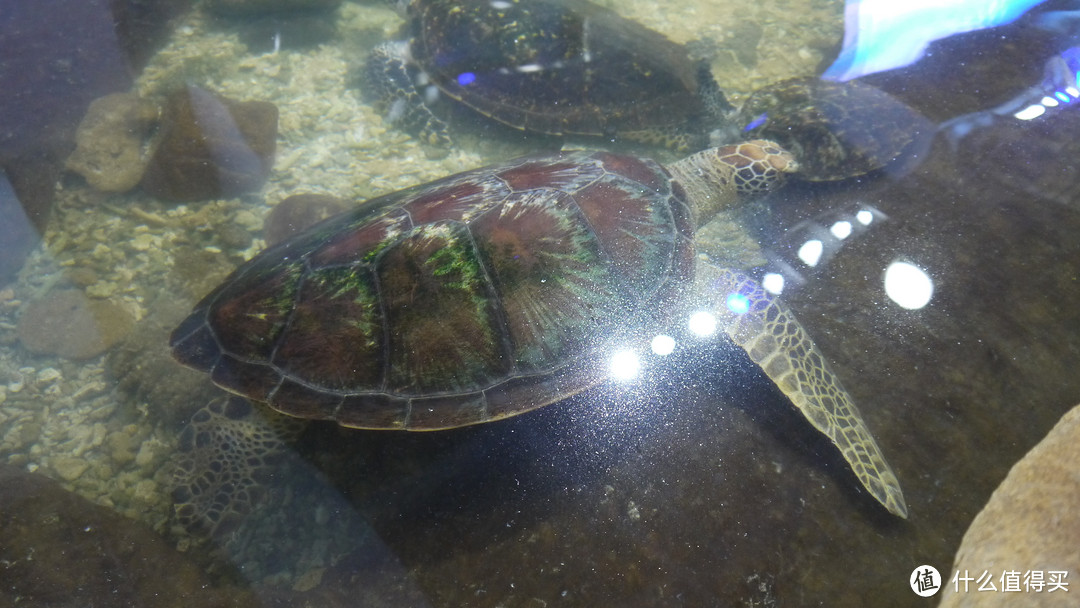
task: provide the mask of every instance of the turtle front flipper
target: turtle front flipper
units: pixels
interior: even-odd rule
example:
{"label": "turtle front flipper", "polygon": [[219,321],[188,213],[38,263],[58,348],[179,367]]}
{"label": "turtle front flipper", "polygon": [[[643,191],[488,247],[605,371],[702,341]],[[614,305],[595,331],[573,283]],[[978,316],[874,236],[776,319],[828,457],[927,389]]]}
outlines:
{"label": "turtle front flipper", "polygon": [[829,368],[824,357],[791,311],[753,279],[741,273],[699,262],[697,286],[709,292],[703,295],[712,303],[721,328],[757,363],[816,429],[828,436],[839,449],[864,487],[891,512],[903,518],[907,518],[907,509],[898,480],[886,461],[850,396]]}
{"label": "turtle front flipper", "polygon": [[[365,98],[384,114],[384,119],[406,132],[418,136],[422,143],[441,149],[450,147],[451,141],[447,124],[433,113],[425,103],[409,71],[407,60],[407,44],[400,42],[388,42],[376,46],[367,58],[360,75],[359,83]],[[428,86],[433,95],[438,95],[438,90],[433,84]]]}

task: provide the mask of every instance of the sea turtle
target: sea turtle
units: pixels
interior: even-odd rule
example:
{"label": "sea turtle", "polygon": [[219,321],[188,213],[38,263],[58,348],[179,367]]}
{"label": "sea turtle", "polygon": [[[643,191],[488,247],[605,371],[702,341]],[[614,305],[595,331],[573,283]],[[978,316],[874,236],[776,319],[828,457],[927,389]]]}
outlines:
{"label": "sea turtle", "polygon": [[740,131],[737,136],[771,139],[791,151],[800,164],[800,176],[811,181],[834,181],[862,175],[899,161],[917,158],[912,152],[925,143],[937,132],[933,123],[905,104],[875,87],[855,81],[835,82],[812,77],[800,77],[773,83],[754,91],[744,102],[732,122]]}
{"label": "sea turtle", "polygon": [[665,168],[651,160],[605,152],[566,152],[529,156],[462,173],[373,199],[353,210],[320,223],[249,260],[203,300],[171,335],[172,354],[183,364],[208,373],[218,386],[294,417],[335,421],[342,426],[369,429],[437,430],[498,420],[559,401],[604,380],[612,353],[645,352],[652,338],[701,310],[764,370],[812,424],[835,443],[865,488],[893,514],[907,517],[900,486],[851,400],[804,329],[785,306],[744,273],[715,266],[694,253],[694,229],[721,211],[770,188],[798,166],[788,153],[769,141],[752,141],[698,152]]}
{"label": "sea turtle", "polygon": [[443,103],[447,98],[497,122],[530,133],[590,137],[659,144],[681,151],[699,150],[708,144],[707,134],[731,109],[704,62],[692,61],[685,48],[654,31],[586,0],[402,0],[395,3],[407,20],[407,40],[380,44],[369,56],[360,73],[361,89],[391,120],[429,144],[445,147],[449,142],[444,116],[456,106]]}
{"label": "sea turtle", "polygon": [[446,147],[450,141],[444,116],[463,107],[501,123],[531,133],[590,137],[663,145],[682,152],[703,148],[711,131],[728,140],[736,131],[739,138],[764,138],[778,142],[793,153],[802,166],[800,177],[815,181],[833,181],[861,175],[881,168],[903,156],[916,141],[926,143],[936,130],[933,124],[908,106],[876,88],[856,81],[838,82],[809,77],[786,79],[753,91],[737,113],[718,86],[706,62],[691,60],[686,49],[655,31],[586,0],[400,0],[394,3],[409,22],[407,40],[377,45],[364,64],[360,80],[364,94],[394,122],[432,145]]}

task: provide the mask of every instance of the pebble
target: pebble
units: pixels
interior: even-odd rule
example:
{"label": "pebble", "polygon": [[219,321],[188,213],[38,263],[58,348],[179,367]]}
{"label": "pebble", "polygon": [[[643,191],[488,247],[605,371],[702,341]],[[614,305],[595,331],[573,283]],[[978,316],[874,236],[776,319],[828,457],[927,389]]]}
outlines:
{"label": "pebble", "polygon": [[158,499],[158,485],[153,479],[143,479],[135,484],[133,494],[134,500],[145,503],[155,503]]}
{"label": "pebble", "polygon": [[52,469],[63,479],[67,481],[73,481],[77,479],[86,471],[89,466],[86,461],[75,457],[61,455],[52,458],[49,463]]}
{"label": "pebble", "polygon": [[160,237],[147,233],[141,233],[136,235],[131,241],[131,245],[135,250],[142,251],[147,251],[151,249],[160,247],[161,241]]}
{"label": "pebble", "polygon": [[108,436],[107,441],[111,458],[114,463],[118,466],[124,466],[134,461],[136,457],[134,449],[135,441],[133,435],[135,433],[128,432],[128,428],[135,425],[129,425],[123,431],[114,433]]}
{"label": "pebble", "polygon": [[324,526],[328,522],[330,518],[330,514],[328,510],[325,505],[321,505],[316,508],[315,513],[315,521],[317,525]]}
{"label": "pebble", "polygon": [[244,209],[237,212],[234,217],[235,223],[241,226],[245,229],[251,232],[259,232],[262,228],[263,221],[258,217],[252,211]]}
{"label": "pebble", "polygon": [[102,445],[108,432],[106,426],[102,423],[98,422],[93,424],[92,438],[90,443],[91,447],[98,447]]}
{"label": "pebble", "polygon": [[118,288],[116,284],[110,281],[98,281],[98,282],[86,288],[86,295],[87,295],[93,298],[99,298],[103,299],[108,298],[115,294]]}
{"label": "pebble", "polygon": [[317,587],[321,584],[323,576],[327,568],[316,568],[306,572],[298,578],[292,588],[295,591],[301,592],[308,591]]}
{"label": "pebble", "polygon": [[147,466],[154,460],[155,456],[154,439],[143,441],[135,457],[135,462],[137,466],[141,468]]}

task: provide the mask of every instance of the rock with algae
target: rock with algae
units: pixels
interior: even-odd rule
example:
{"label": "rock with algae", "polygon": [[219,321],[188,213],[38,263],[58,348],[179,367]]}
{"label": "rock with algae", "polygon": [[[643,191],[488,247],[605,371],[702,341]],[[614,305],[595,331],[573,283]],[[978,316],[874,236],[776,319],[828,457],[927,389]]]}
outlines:
{"label": "rock with algae", "polygon": [[125,192],[135,187],[141,179],[146,166],[147,141],[151,130],[158,117],[158,108],[153,104],[131,93],[116,93],[99,98],[92,102],[76,132],[76,148],[66,161],[66,168],[83,176],[91,187],[104,192]]}
{"label": "rock with algae", "polygon": [[[992,573],[998,592],[977,592],[973,583],[966,594],[961,583],[958,593],[951,582],[954,574],[948,574],[943,584],[941,608],[1005,606],[1024,607],[1076,606],[1076,586],[1080,580],[1080,511],[1076,507],[1080,502],[1080,481],[1075,468],[1080,459],[1080,404],[1064,415],[1046,437],[1015,465],[967,530],[953,563],[953,573],[967,571],[969,576],[978,577],[984,570]],[[1025,590],[1025,576],[1028,571],[1041,572],[1044,583],[1049,583],[1052,571],[1063,571],[1067,592],[1059,588],[1051,592],[1048,584],[1041,591]],[[1018,571],[1020,592],[1002,592],[1000,578],[1007,571]]]}

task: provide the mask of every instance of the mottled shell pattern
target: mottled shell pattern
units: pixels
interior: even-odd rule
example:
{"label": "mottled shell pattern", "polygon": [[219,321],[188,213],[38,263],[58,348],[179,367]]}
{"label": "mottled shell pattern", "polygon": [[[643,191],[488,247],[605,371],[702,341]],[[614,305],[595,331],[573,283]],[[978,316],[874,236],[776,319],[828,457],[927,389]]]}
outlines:
{"label": "mottled shell pattern", "polygon": [[636,340],[656,324],[685,293],[693,274],[693,220],[682,191],[656,162],[601,152],[575,152],[523,158],[457,175],[374,199],[352,211],[328,220],[251,260],[206,297],[172,335],[174,354],[184,364],[207,371],[217,385],[296,417],[332,420],[349,427],[389,429],[440,429],[500,419],[558,401],[600,381],[604,366],[597,363],[612,341]]}
{"label": "mottled shell pattern", "polygon": [[708,129],[717,126],[718,114],[730,109],[706,66],[689,59],[686,49],[654,31],[605,8],[584,0],[414,0],[407,9],[410,28],[409,55],[437,88],[446,95],[495,120],[523,130],[548,134],[612,137],[662,144],[675,148],[703,147]]}

